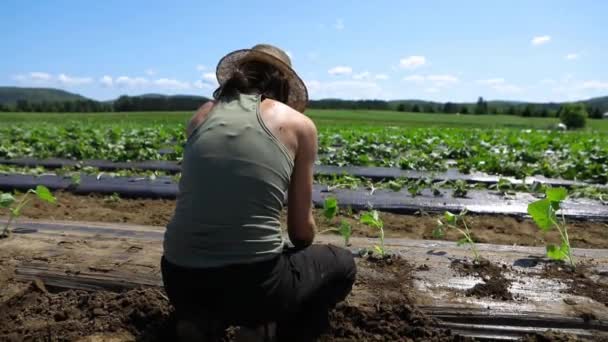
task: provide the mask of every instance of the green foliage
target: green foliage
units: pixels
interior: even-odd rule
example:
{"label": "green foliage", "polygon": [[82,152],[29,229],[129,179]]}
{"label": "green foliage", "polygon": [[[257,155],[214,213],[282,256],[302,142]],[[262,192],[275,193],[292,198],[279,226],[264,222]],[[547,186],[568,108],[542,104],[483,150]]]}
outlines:
{"label": "green foliage", "polygon": [[42,185],[38,185],[35,190],[33,189],[28,190],[20,199],[19,202],[11,193],[0,193],[0,208],[8,209],[9,215],[9,219],[0,233],[0,238],[9,236],[11,224],[21,215],[21,211],[31,200],[28,195],[34,194],[39,200],[53,204],[56,203],[56,199],[52,194],[49,189]]}
{"label": "green foliage", "polygon": [[323,214],[327,220],[332,220],[336,215],[338,211],[338,202],[336,198],[332,197],[328,197],[324,200],[323,207]]}
{"label": "green foliage", "polygon": [[383,222],[381,219],[377,210],[373,210],[371,211],[367,211],[362,213],[360,219],[361,223],[376,229],[379,231],[379,238],[380,244],[375,246],[374,245],[374,249],[379,256],[382,257],[386,256],[387,251],[385,247],[384,238]]}
{"label": "green foliage", "polygon": [[458,214],[454,214],[448,211],[445,212],[443,216],[443,220],[438,220],[437,226],[432,233],[435,238],[441,238],[445,236],[445,229],[453,229],[459,232],[463,236],[457,242],[457,246],[469,245],[475,261],[478,262],[480,257],[471,232],[466,222],[465,217],[467,213],[467,209],[465,208]]}
{"label": "green foliage", "polygon": [[571,250],[567,227],[563,213],[560,221],[556,212],[559,210],[562,202],[567,198],[568,194],[566,188],[559,188],[548,188],[545,193],[546,198],[533,202],[528,205],[528,213],[540,229],[545,232],[555,229],[559,231],[561,242],[560,246],[556,246],[551,244],[547,244],[547,256],[554,260],[560,260],[569,262],[572,267],[576,266],[572,255]]}
{"label": "green foliage", "polygon": [[561,121],[563,123],[567,126],[568,129],[574,129],[581,128],[585,127],[588,114],[586,109],[584,105],[580,103],[569,103],[571,104],[566,104],[561,107],[558,113]]}
{"label": "green foliage", "polygon": [[468,185],[466,181],[459,179],[454,182],[454,186],[453,197],[463,198],[467,196],[468,190]]}

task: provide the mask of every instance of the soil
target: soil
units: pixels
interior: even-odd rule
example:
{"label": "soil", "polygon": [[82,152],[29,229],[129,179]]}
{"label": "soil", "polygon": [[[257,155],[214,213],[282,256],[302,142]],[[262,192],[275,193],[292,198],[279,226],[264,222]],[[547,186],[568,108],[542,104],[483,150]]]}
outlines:
{"label": "soil", "polygon": [[[548,331],[548,332],[541,334],[530,335],[523,338],[521,342],[577,342],[582,340],[576,336],[568,334],[557,332],[552,331]],[[604,342],[608,341],[607,337],[596,336],[592,341],[599,342]]]}
{"label": "soil", "polygon": [[[40,281],[20,285],[21,289],[0,304],[0,341],[135,341],[166,341],[175,340],[174,331],[175,321],[171,307],[163,291],[156,288],[141,288],[118,293],[103,291],[68,290],[52,293]],[[402,259],[389,258],[381,260],[359,260],[359,276],[350,296],[333,311],[330,331],[320,339],[327,342],[334,341],[464,341],[468,340],[436,327],[437,322],[416,308],[414,299],[411,273],[414,268]]]}
{"label": "soil", "polygon": [[[608,284],[595,281],[593,278],[599,276],[595,271],[591,270],[590,264],[582,264],[573,269],[570,266],[558,263],[550,263],[545,265],[541,277],[548,278],[559,279],[570,286],[562,292],[590,298],[607,306],[608,306]],[[583,317],[591,319],[594,317]]]}
{"label": "soil", "polygon": [[[57,205],[35,202],[23,210],[23,216],[28,218],[43,219],[92,221],[125,223],[160,226],[165,226],[172,216],[175,206],[175,200],[149,199],[115,199],[98,195],[82,196],[59,192],[55,195],[59,201]],[[493,215],[469,215],[466,222],[472,227],[474,240],[483,243],[529,246],[544,246],[547,242],[560,243],[558,232],[542,233],[531,220],[516,217]],[[381,212],[386,238],[434,239],[432,232],[436,227],[439,215],[422,214],[418,215],[399,215]],[[569,227],[571,246],[579,248],[608,248],[608,223],[571,221]],[[319,231],[326,229],[344,219],[353,225],[353,236],[376,237],[378,231],[359,223],[356,216],[341,210],[341,216],[330,222],[325,219],[320,210],[314,210]],[[460,237],[457,232],[449,230],[443,239],[457,241]],[[282,216],[282,221],[285,226],[286,216],[285,211]]]}
{"label": "soil", "polygon": [[481,278],[484,281],[465,291],[467,296],[473,296],[479,298],[489,298],[506,301],[515,299],[509,290],[512,281],[504,277],[503,270],[506,270],[506,265],[500,267],[483,258],[478,261],[474,262],[454,260],[451,265],[452,269],[456,270],[459,274],[467,276],[472,276]]}

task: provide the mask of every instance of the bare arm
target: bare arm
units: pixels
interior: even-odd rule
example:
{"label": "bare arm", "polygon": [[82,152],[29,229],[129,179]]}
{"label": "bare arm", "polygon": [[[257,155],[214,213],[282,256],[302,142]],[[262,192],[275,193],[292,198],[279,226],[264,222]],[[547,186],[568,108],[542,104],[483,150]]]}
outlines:
{"label": "bare arm", "polygon": [[215,101],[208,101],[199,108],[191,118],[186,128],[186,134],[188,138],[196,128],[204,121],[208,114],[215,105]]}
{"label": "bare arm", "polygon": [[317,131],[314,123],[307,118],[303,116],[301,124],[298,131],[298,143],[294,165],[288,195],[288,216],[287,221],[289,238],[294,245],[299,248],[305,247],[311,245],[314,239],[316,227],[312,211],[312,198],[313,168],[316,157],[317,149]]}

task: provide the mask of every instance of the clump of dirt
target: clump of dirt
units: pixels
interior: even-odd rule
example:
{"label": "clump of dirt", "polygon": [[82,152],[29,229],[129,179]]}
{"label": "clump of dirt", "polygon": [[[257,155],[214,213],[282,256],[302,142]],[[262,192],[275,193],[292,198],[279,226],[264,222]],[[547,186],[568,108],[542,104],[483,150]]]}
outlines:
{"label": "clump of dirt", "polygon": [[323,337],[321,341],[468,341],[465,338],[451,334],[449,330],[437,328],[438,322],[418,309],[412,296],[413,292],[412,273],[416,268],[403,259],[393,256],[382,258],[367,258],[359,264],[358,278],[353,292],[344,303],[338,305],[331,315],[331,325],[329,333]]}
{"label": "clump of dirt", "polygon": [[608,284],[603,284],[596,281],[592,278],[595,274],[597,272],[591,269],[592,264],[580,264],[574,269],[568,265],[557,263],[549,263],[544,266],[541,276],[545,278],[549,278],[558,279],[569,285],[568,288],[562,292],[590,298],[607,306],[608,306]]}
{"label": "clump of dirt", "polygon": [[103,291],[89,292],[78,290],[72,290],[56,293],[49,293],[44,287],[34,282],[21,293],[4,302],[0,307],[0,320],[3,324],[0,330],[0,340],[16,341],[27,340],[39,341],[76,340],[99,333],[106,334],[118,334],[122,336],[138,336],[138,340],[159,340],[158,336],[166,336],[170,320],[170,306],[162,293],[157,289],[138,289],[117,293]]}
{"label": "clump of dirt", "polygon": [[459,274],[467,276],[473,276],[481,278],[484,281],[465,291],[466,296],[473,296],[479,298],[491,298],[497,300],[509,301],[515,299],[509,289],[512,280],[507,279],[503,274],[505,267],[500,267],[485,259],[480,259],[479,261],[471,262],[458,260],[454,260],[451,265],[452,269],[456,270]]}

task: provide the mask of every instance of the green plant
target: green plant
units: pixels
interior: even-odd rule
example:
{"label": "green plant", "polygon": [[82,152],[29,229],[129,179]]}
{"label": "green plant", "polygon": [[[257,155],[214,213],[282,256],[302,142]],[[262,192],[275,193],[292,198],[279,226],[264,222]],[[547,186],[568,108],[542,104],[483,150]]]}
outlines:
{"label": "green plant", "polygon": [[21,210],[31,201],[30,194],[34,194],[40,200],[51,203],[55,203],[56,199],[49,190],[49,189],[39,184],[34,191],[34,189],[29,190],[20,198],[19,202],[11,193],[0,193],[0,208],[8,209],[9,213],[9,218],[2,231],[0,237],[7,237],[10,232],[10,226],[21,214]]}
{"label": "green plant", "polygon": [[584,105],[580,103],[570,103],[564,105],[560,108],[558,113],[561,121],[569,129],[577,128],[581,128],[585,127],[588,114]]}
{"label": "green plant", "polygon": [[114,192],[113,194],[104,198],[104,202],[109,203],[117,203],[121,201],[120,195],[118,193]]}
{"label": "green plant", "polygon": [[462,198],[466,197],[466,196],[468,192],[468,185],[466,181],[459,179],[454,182],[454,186],[453,197],[458,197]]}
{"label": "green plant", "polygon": [[546,247],[547,255],[550,259],[570,262],[571,267],[575,268],[575,262],[572,254],[565,217],[563,211],[561,214],[561,223],[557,216],[557,212],[560,208],[562,202],[567,198],[568,194],[567,190],[562,187],[557,188],[549,188],[545,190],[546,198],[533,202],[528,205],[528,212],[536,224],[542,231],[547,232],[554,228],[557,229],[560,235],[561,243],[559,247],[553,244],[548,244]]}
{"label": "green plant", "polygon": [[459,214],[454,214],[447,211],[444,214],[444,220],[438,220],[438,224],[436,228],[433,232],[433,236],[437,238],[445,237],[445,229],[453,229],[459,232],[463,236],[457,242],[457,246],[470,245],[474,257],[474,261],[478,262],[480,258],[476,245],[472,236],[472,233],[467,224],[465,218],[468,209],[464,208]]}
{"label": "green plant", "polygon": [[324,200],[323,205],[323,214],[325,218],[329,221],[333,219],[336,215],[338,211],[339,208],[337,199],[334,197],[328,197]]}
{"label": "green plant", "polygon": [[[350,224],[345,220],[341,220],[339,228],[331,228],[321,231],[320,234],[330,231],[334,231],[339,233],[343,237],[345,246],[350,246],[350,238],[352,234],[352,228]],[[331,221],[336,215],[339,209],[338,203],[336,198],[332,197],[329,197],[325,199],[323,207],[323,214],[328,221]]]}
{"label": "green plant", "polygon": [[380,244],[374,246],[374,250],[382,257],[386,256],[387,251],[385,247],[384,237],[383,222],[379,216],[378,210],[373,210],[371,211],[364,212],[361,214],[360,221],[361,223],[367,225],[376,229],[378,229],[379,233],[379,238]]}

